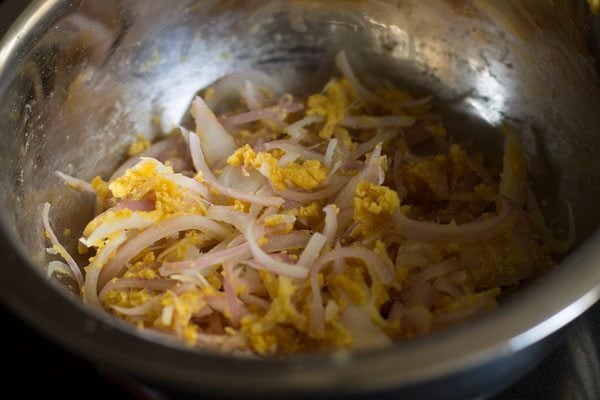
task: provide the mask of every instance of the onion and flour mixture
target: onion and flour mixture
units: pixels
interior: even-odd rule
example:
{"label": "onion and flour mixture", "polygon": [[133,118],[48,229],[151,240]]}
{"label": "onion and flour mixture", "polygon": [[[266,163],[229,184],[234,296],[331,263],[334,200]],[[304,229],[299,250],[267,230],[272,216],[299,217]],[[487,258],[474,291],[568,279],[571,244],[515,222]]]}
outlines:
{"label": "onion and flour mixture", "polygon": [[551,255],[565,253],[574,241],[573,222],[565,242],[555,240],[527,183],[527,167],[520,142],[511,127],[504,128],[505,145],[502,169],[489,169],[480,155],[471,155],[449,137],[439,115],[431,111],[430,97],[417,99],[391,86],[370,90],[360,83],[342,51],[335,59],[342,76],[332,78],[320,92],[301,99],[285,93],[279,81],[256,70],[227,76],[193,100],[191,112],[196,122],[195,133],[179,127],[165,139],[152,145],[142,139],[130,147],[130,158],[107,182],[98,177],[90,183],[56,172],[71,187],[96,194],[98,214],[88,223],[79,241],[79,252],[90,260],[82,270],[59,242],[49,223],[50,204],[44,204],[43,223],[52,247],[48,251],[65,259],[51,262],[47,273],[68,275],[78,287],[85,303],[136,325],[140,331],[156,331],[177,337],[190,345],[228,352],[281,356],[304,351],[383,346],[442,328],[496,307],[501,291],[554,265]]}

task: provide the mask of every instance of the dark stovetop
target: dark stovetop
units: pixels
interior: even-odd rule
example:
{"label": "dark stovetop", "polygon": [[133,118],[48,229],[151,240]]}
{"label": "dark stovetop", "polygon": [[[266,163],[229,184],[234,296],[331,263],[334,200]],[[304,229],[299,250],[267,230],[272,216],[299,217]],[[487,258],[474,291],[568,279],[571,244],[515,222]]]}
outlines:
{"label": "dark stovetop", "polygon": [[[130,393],[119,384],[115,378],[99,372],[94,366],[64,351],[37,334],[4,309],[0,309],[0,324],[5,327],[2,334],[5,349],[15,348],[15,351],[5,350],[2,359],[7,374],[4,378],[5,385],[4,390],[9,394],[14,387],[24,398],[32,397],[39,393],[39,387],[35,384],[23,386],[22,382],[25,377],[33,383],[44,382],[46,396],[63,398],[80,397],[86,394],[81,388],[87,388],[86,392],[100,398],[117,399],[143,398],[139,393],[135,394]],[[540,365],[494,400],[600,400],[600,302],[567,328],[565,340]],[[77,388],[69,383],[78,382]],[[50,386],[45,382],[54,382]]]}

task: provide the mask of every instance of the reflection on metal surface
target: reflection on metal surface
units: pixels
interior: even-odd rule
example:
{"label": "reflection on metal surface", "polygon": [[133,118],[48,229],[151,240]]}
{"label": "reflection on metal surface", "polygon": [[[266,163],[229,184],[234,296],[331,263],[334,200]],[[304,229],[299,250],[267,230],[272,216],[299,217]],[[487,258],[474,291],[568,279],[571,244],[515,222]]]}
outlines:
{"label": "reflection on metal surface", "polygon": [[600,303],[598,303],[566,329],[565,338],[556,350],[551,353],[539,366],[504,393],[494,400],[596,400],[600,398]]}
{"label": "reflection on metal surface", "polygon": [[473,106],[480,117],[492,125],[500,125],[503,121],[503,112],[506,100],[505,93],[505,88],[489,71],[485,71],[476,76],[473,82],[474,88],[481,98],[468,98],[467,102]]}

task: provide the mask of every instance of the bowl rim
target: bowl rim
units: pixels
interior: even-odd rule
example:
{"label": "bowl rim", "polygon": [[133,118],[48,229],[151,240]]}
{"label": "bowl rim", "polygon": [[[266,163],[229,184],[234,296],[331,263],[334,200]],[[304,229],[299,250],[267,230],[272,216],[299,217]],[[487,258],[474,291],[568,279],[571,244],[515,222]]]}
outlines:
{"label": "bowl rim", "polygon": [[[283,393],[293,390],[297,393],[310,393],[334,389],[339,393],[352,393],[382,390],[434,380],[460,371],[475,368],[503,356],[507,356],[534,344],[553,333],[581,314],[600,298],[600,269],[594,260],[600,259],[600,228],[596,231],[551,273],[542,277],[529,288],[492,313],[453,328],[389,348],[375,351],[297,356],[287,360],[242,358],[235,358],[184,347],[178,343],[159,337],[153,340],[138,334],[133,327],[87,307],[50,285],[40,270],[28,259],[27,252],[7,225],[7,210],[0,208],[0,290],[1,300],[22,318],[61,345],[101,365],[117,369],[133,376],[164,382],[186,388],[241,390],[258,393]],[[1,78],[4,72],[18,66],[18,55],[25,53],[37,35],[54,21],[49,15],[59,15],[69,8],[67,0],[34,0],[16,20],[0,42],[0,92],[4,89]],[[233,376],[237,385],[230,385]]]}

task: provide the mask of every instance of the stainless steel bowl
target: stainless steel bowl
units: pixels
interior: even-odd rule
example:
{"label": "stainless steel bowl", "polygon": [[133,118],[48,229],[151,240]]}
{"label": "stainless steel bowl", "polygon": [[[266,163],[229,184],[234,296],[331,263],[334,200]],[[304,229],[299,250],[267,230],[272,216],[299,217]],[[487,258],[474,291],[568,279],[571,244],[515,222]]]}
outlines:
{"label": "stainless steel bowl", "polygon": [[[600,206],[600,85],[595,57],[598,53],[596,19],[589,14],[585,1],[565,0],[423,0],[303,1],[33,0],[0,42],[0,183],[1,251],[0,296],[21,316],[60,344],[99,364],[143,380],[183,391],[252,397],[318,397],[372,395],[443,398],[477,396],[509,384],[546,353],[553,334],[600,298],[600,238],[597,232]],[[551,220],[564,220],[566,199],[574,206],[579,245],[553,272],[526,286],[493,313],[463,325],[387,349],[343,356],[309,355],[283,360],[236,359],[184,348],[175,343],[141,337],[130,327],[85,308],[68,290],[46,282],[42,269],[46,261],[40,214],[42,202],[52,200],[56,225],[78,232],[92,213],[92,199],[65,188],[52,173],[56,169],[88,180],[97,174],[107,176],[125,157],[126,146],[140,132],[153,137],[184,117],[194,92],[228,72],[254,67],[278,73],[298,90],[307,90],[333,72],[332,55],[344,48],[362,76],[372,84],[384,78],[406,84],[417,92],[434,92],[453,133],[473,138],[473,146],[498,157],[500,143],[493,127],[506,120],[519,127],[527,151],[536,192],[550,203],[546,210]],[[22,2],[7,0],[0,7],[3,11]],[[12,14],[2,11],[0,19],[8,20]]]}

